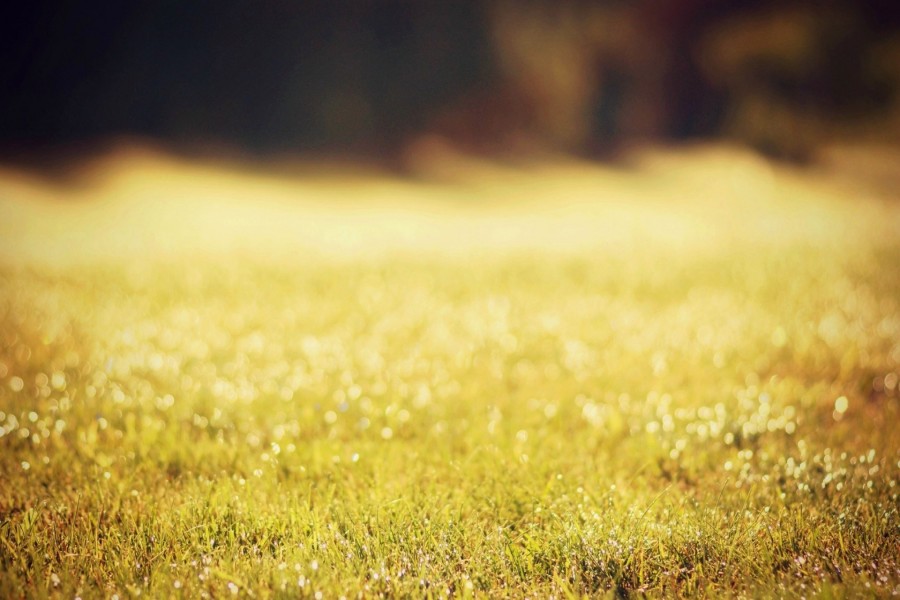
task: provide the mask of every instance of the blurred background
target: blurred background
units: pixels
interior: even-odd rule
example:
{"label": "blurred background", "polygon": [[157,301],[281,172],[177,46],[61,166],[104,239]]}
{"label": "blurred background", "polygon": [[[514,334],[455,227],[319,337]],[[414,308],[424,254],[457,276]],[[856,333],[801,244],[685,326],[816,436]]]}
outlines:
{"label": "blurred background", "polygon": [[891,146],[900,142],[900,11],[892,0],[593,0],[456,0],[450,3],[421,0],[138,0],[126,2],[55,2],[40,0],[6,7],[0,27],[0,150],[6,160],[48,156],[48,148],[69,148],[119,136],[137,136],[184,148],[229,149],[256,154],[288,153],[387,159],[402,165],[437,148],[494,156],[559,152],[605,158],[630,145],[701,139],[727,139],[781,159],[805,161],[822,145],[848,139]]}

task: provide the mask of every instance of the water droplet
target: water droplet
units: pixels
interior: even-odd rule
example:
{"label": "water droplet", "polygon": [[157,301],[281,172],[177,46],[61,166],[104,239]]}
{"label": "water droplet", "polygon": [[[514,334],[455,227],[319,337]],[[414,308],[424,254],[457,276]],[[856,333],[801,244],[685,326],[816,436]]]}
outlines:
{"label": "water droplet", "polygon": [[841,414],[841,415],[847,411],[849,404],[849,402],[846,396],[840,396],[835,400],[834,405],[834,411],[837,413]]}
{"label": "water droplet", "polygon": [[59,390],[63,390],[66,386],[66,378],[64,373],[60,372],[54,372],[51,378],[51,385],[54,389]]}

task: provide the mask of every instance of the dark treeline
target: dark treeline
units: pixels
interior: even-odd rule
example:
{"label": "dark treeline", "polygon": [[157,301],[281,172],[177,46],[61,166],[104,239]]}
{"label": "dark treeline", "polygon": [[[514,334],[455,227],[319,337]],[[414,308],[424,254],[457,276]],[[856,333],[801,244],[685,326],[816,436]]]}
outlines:
{"label": "dark treeline", "polygon": [[425,1],[419,0],[137,0],[129,2],[29,2],[6,14],[0,27],[0,140],[21,144],[75,140],[118,134],[146,135],[172,141],[222,141],[253,149],[378,151],[399,146],[421,132],[434,132],[476,148],[495,148],[525,138],[575,151],[589,151],[632,139],[732,135],[777,153],[821,130],[821,122],[866,122],[889,116],[896,108],[900,79],[897,11],[889,0],[860,2],[669,0],[553,2],[486,0]]}
{"label": "dark treeline", "polygon": [[177,138],[220,137],[258,146],[340,144],[371,136],[391,136],[418,126],[429,111],[491,76],[487,33],[477,3],[349,2],[277,0],[142,0],[112,3],[23,3],[20,14],[4,23],[1,128],[3,137],[38,139],[129,132]]}

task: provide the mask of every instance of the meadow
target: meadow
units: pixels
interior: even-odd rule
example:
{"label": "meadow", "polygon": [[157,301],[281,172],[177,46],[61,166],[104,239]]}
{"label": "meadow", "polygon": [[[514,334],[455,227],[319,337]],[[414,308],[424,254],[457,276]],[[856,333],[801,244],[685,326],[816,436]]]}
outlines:
{"label": "meadow", "polygon": [[4,212],[0,308],[0,597],[249,597],[877,597],[900,596],[900,204],[861,184],[770,166],[753,156],[699,152],[695,157],[650,156],[628,170],[586,165],[481,171],[432,183],[379,176],[291,180],[142,155],[107,166],[71,189],[9,172],[0,180]]}

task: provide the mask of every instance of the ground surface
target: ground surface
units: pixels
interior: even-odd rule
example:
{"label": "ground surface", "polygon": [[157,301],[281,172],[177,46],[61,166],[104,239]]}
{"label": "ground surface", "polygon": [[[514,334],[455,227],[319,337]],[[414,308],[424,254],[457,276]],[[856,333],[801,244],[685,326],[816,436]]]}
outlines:
{"label": "ground surface", "polygon": [[819,596],[900,595],[900,206],[857,181],[775,168],[740,152],[701,150],[643,155],[625,170],[558,163],[537,168],[484,167],[446,159],[419,181],[337,172],[290,179],[133,151],[86,169],[75,181],[48,182],[8,169],[0,180],[0,316],[0,597],[169,597],[578,596],[582,595]]}

